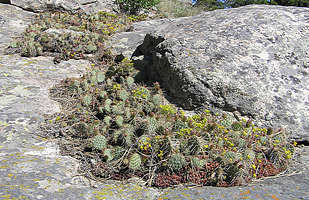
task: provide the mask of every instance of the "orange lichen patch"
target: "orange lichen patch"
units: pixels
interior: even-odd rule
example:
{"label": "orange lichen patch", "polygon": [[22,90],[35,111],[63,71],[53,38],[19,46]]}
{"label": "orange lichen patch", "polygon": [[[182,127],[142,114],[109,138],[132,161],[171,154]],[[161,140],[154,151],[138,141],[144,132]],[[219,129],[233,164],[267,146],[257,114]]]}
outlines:
{"label": "orange lichen patch", "polygon": [[278,200],[280,199],[278,198],[274,195],[270,196],[273,198],[271,199]]}
{"label": "orange lichen patch", "polygon": [[241,192],[240,195],[246,195],[250,194],[250,190],[246,190],[248,191]]}

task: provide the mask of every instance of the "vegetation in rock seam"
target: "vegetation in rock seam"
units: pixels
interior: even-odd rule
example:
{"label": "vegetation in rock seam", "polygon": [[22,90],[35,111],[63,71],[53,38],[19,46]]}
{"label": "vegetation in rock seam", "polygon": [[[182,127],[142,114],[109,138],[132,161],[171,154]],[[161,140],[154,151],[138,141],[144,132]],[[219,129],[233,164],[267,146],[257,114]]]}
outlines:
{"label": "vegetation in rock seam", "polygon": [[[21,39],[11,45],[11,48],[15,48],[25,56],[35,56],[50,52],[57,52],[62,59],[77,58],[87,58],[94,61],[92,67],[80,78],[69,78],[64,80],[58,85],[51,89],[51,97],[58,101],[62,104],[62,112],[49,117],[42,127],[46,133],[61,138],[60,143],[63,153],[80,159],[82,163],[82,170],[86,176],[101,179],[125,180],[136,175],[144,180],[149,186],[166,187],[183,183],[194,183],[199,185],[228,186],[240,185],[262,177],[276,175],[286,169],[293,155],[294,145],[290,143],[284,130],[275,130],[256,127],[251,120],[236,119],[232,116],[215,114],[208,110],[192,116],[186,116],[185,112],[164,101],[164,94],[158,82],[146,85],[136,80],[140,73],[127,58],[118,63],[113,62],[113,58],[102,45],[98,48],[95,44],[100,44],[108,35],[114,33],[110,30],[120,17],[105,13],[90,15],[78,14],[70,17],[65,13],[53,12],[38,15],[37,21],[26,30]],[[65,32],[51,36],[47,34],[48,27],[57,27],[61,29],[71,29],[76,22],[79,28],[73,31],[81,31],[83,36],[78,38],[76,44],[73,34]],[[84,56],[90,53],[97,53],[104,52],[98,57]],[[110,27],[106,22],[111,19],[114,20]],[[88,35],[88,39],[84,44],[82,40]],[[109,30],[107,34],[103,30]]]}
{"label": "vegetation in rock seam", "polygon": [[[190,182],[200,185],[227,186],[240,185],[262,177],[276,175],[286,169],[294,151],[294,146],[287,141],[287,136],[283,130],[272,131],[272,129],[258,128],[251,122],[243,119],[237,120],[232,116],[226,115],[216,115],[207,110],[199,114],[191,116],[186,116],[183,111],[176,109],[173,105],[164,104],[162,91],[158,83],[154,83],[150,88],[135,82],[134,77],[137,73],[130,61],[126,59],[119,64],[111,66],[104,72],[93,69],[79,79],[66,79],[57,87],[51,91],[55,98],[61,98],[65,103],[64,107],[65,111],[57,116],[53,122],[59,125],[63,136],[70,141],[77,148],[84,153],[82,157],[88,163],[87,170],[96,176],[105,179],[112,179],[123,180],[134,176],[138,176],[146,181],[151,186],[163,187]],[[64,147],[69,152],[73,149]]]}
{"label": "vegetation in rock seam", "polygon": [[55,12],[47,12],[38,14],[31,25],[28,26],[20,38],[12,42],[10,46],[6,49],[8,53],[19,53],[23,56],[29,57],[40,56],[53,56],[56,64],[62,60],[75,59],[89,59],[94,57],[93,62],[97,60],[101,61],[104,60],[104,56],[109,56],[108,51],[104,46],[104,41],[111,35],[117,32],[128,30],[132,22],[145,19],[143,16],[119,16],[102,11],[95,14],[90,15],[80,12],[75,13],[54,11]]}

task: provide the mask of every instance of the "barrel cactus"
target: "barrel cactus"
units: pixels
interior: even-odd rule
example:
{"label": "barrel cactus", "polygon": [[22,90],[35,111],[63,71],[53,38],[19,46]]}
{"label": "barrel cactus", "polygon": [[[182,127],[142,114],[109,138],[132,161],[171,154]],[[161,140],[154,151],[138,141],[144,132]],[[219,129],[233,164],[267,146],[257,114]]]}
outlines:
{"label": "barrel cactus", "polygon": [[146,130],[147,128],[146,132],[149,134],[154,134],[158,126],[158,124],[157,120],[153,117],[147,117],[147,126]]}
{"label": "barrel cactus", "polygon": [[128,87],[132,87],[133,86],[135,81],[134,78],[133,78],[129,76],[128,78],[127,76],[126,82],[128,86]]}
{"label": "barrel cactus", "polygon": [[82,81],[81,85],[84,91],[88,91],[89,89],[89,85],[87,80],[86,79]]}
{"label": "barrel cactus", "polygon": [[197,154],[202,150],[204,145],[206,145],[206,142],[201,138],[197,136],[191,136],[187,141],[183,141],[181,145],[181,151],[185,153],[187,155],[193,155]]}
{"label": "barrel cactus", "polygon": [[242,138],[241,138],[236,142],[238,147],[241,148],[246,148],[247,144],[246,140]]}
{"label": "barrel cactus", "polygon": [[104,103],[104,110],[109,113],[110,111],[111,113],[111,108],[112,100],[110,99],[106,99]]}
{"label": "barrel cactus", "polygon": [[225,115],[223,118],[223,120],[221,120],[220,124],[226,128],[231,129],[232,127],[232,126],[234,119],[233,117],[229,115]]}
{"label": "barrel cactus", "polygon": [[92,75],[90,78],[90,81],[92,85],[96,85],[97,83],[97,79],[96,75]]}
{"label": "barrel cactus", "polygon": [[99,84],[105,81],[105,74],[102,72],[98,72],[96,75],[96,80]]}
{"label": "barrel cactus", "polygon": [[113,105],[111,108],[111,112],[116,115],[120,115],[124,113],[124,108],[123,104],[119,103],[117,105]]}
{"label": "barrel cactus", "polygon": [[228,151],[224,154],[223,159],[224,163],[229,164],[229,163],[233,163],[237,161],[241,158],[242,158],[241,154],[236,152],[230,151]]}
{"label": "barrel cactus", "polygon": [[235,131],[239,131],[243,130],[243,126],[241,122],[233,122],[231,126],[231,128]]}
{"label": "barrel cactus", "polygon": [[107,92],[105,91],[101,91],[99,95],[100,98],[103,99],[107,96]]}
{"label": "barrel cactus", "polygon": [[129,98],[129,93],[125,90],[121,89],[123,90],[121,90],[118,92],[118,96],[120,100],[125,101]]}
{"label": "barrel cactus", "polygon": [[249,149],[247,149],[244,153],[244,158],[248,160],[253,161],[255,158],[255,152],[253,150]]}
{"label": "barrel cactus", "polygon": [[182,154],[178,153],[174,154],[173,153],[168,161],[168,167],[174,171],[178,171],[180,170],[187,165],[187,163],[184,156]]}
{"label": "barrel cactus", "polygon": [[105,116],[103,120],[105,125],[110,126],[112,118],[109,116]]}
{"label": "barrel cactus", "polygon": [[113,159],[114,160],[118,160],[119,159],[125,154],[126,150],[126,149],[120,146],[115,146],[113,149],[114,154]]}
{"label": "barrel cactus", "polygon": [[124,120],[122,116],[118,115],[120,116],[116,116],[115,121],[118,127],[122,127],[123,125]]}
{"label": "barrel cactus", "polygon": [[153,95],[152,98],[152,103],[156,106],[158,106],[162,104],[162,99],[161,95],[157,94],[155,95]]}

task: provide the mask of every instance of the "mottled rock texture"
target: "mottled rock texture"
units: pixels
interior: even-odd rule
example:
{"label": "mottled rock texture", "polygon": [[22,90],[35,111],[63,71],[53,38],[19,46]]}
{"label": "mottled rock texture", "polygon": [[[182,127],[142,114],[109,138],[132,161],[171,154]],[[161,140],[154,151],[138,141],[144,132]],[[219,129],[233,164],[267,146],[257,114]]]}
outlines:
{"label": "mottled rock texture", "polygon": [[[50,99],[48,95],[48,88],[57,83],[64,78],[81,75],[90,64],[84,60],[78,61],[74,60],[64,61],[58,64],[54,64],[51,57],[24,58],[17,55],[6,55],[3,51],[15,37],[19,37],[31,20],[33,13],[7,4],[0,4],[0,199],[44,199],[48,200],[63,199],[96,199],[119,200],[142,199],[149,200],[168,199],[172,200],[177,199],[185,200],[194,199],[234,200],[247,199],[259,199],[263,200],[276,199],[292,200],[299,199],[309,199],[309,151],[308,147],[298,149],[301,153],[291,167],[292,173],[274,178],[270,177],[264,181],[256,182],[248,186],[227,188],[205,187],[181,187],[162,190],[142,186],[133,181],[128,183],[123,183],[115,181],[109,181],[104,183],[96,182],[83,178],[83,174],[77,172],[78,164],[76,159],[59,155],[59,148],[55,143],[37,136],[40,122],[44,119],[44,115],[59,112],[61,108],[58,104]],[[113,39],[112,46],[120,47],[114,50],[119,53],[124,52],[128,55],[133,53],[137,45],[141,44],[146,33],[168,22],[168,20],[142,22],[134,25],[135,32],[119,34],[122,39],[117,41],[117,35]]]}
{"label": "mottled rock texture", "polygon": [[89,13],[97,12],[102,10],[105,11],[112,11],[115,6],[113,5],[113,1],[111,0],[11,0],[11,4],[21,8],[25,10],[36,12],[40,12],[54,9],[67,10],[72,11],[81,10],[85,11]]}
{"label": "mottled rock texture", "polygon": [[309,22],[309,8],[284,7],[276,6],[260,6],[254,5],[233,9],[218,10],[211,12],[206,12],[197,16],[172,20],[156,27],[154,32],[147,34],[143,43],[135,50],[135,55],[143,55],[145,69],[147,78],[154,81],[158,81],[179,104],[189,109],[204,106],[220,111],[233,112],[237,111],[244,116],[251,117],[263,126],[282,127],[288,130],[293,138],[309,140]]}

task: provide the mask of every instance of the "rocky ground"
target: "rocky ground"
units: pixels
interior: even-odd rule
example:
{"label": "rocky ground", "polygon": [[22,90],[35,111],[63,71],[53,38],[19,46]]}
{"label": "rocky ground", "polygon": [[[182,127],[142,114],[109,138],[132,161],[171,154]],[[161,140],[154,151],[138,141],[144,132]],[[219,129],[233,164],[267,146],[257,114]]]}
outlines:
{"label": "rocky ground", "polygon": [[[146,188],[133,179],[127,183],[121,183],[113,181],[105,183],[101,183],[86,179],[78,171],[78,162],[70,157],[64,157],[59,154],[59,149],[56,143],[38,136],[40,122],[44,119],[44,115],[59,112],[61,108],[57,103],[50,100],[48,96],[48,88],[66,77],[79,76],[91,64],[86,61],[68,60],[55,65],[50,57],[23,58],[17,55],[4,55],[4,49],[12,39],[19,36],[31,19],[34,13],[6,4],[0,4],[0,199],[102,199],[124,199],[147,199],[151,200],[166,199],[249,199],[282,200],[309,199],[309,147],[299,148],[300,154],[292,167],[291,172],[286,175],[270,178],[242,187],[223,188],[207,187],[180,187],[161,190],[154,188]],[[129,38],[122,35],[117,47],[126,49],[120,44]],[[139,37],[143,37],[144,31],[136,33]],[[138,44],[139,40],[134,42]]]}

